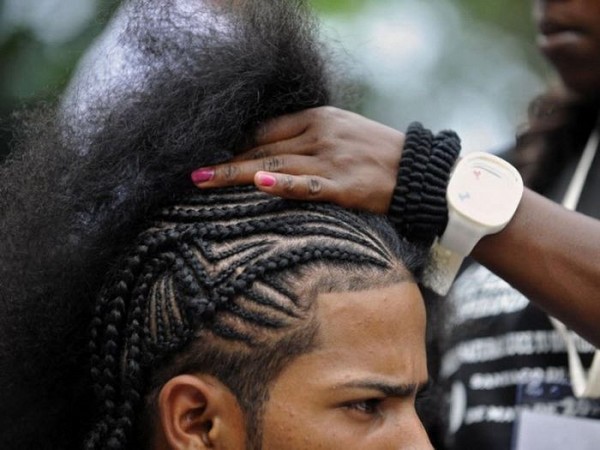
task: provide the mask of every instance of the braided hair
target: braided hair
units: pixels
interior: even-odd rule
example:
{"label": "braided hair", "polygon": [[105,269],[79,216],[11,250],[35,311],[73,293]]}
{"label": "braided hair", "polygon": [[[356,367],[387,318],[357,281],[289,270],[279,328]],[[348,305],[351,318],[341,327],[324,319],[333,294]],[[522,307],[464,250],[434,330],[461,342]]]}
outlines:
{"label": "braided hair", "polygon": [[257,434],[260,428],[260,409],[267,395],[267,384],[289,360],[311,348],[315,338],[310,319],[316,294],[323,291],[363,289],[378,284],[410,279],[422,260],[419,252],[395,239],[391,227],[382,219],[359,215],[328,205],[307,204],[271,198],[250,188],[219,191],[208,196],[198,194],[186,196],[180,204],[162,209],[147,230],[143,231],[104,287],[96,305],[92,325],[92,374],[99,412],[86,449],[127,449],[143,409],[157,407],[142,401],[177,373],[205,372],[220,379],[234,392],[247,416],[247,426]]}
{"label": "braided hair", "polygon": [[[393,239],[384,246],[370,219],[320,205],[292,204],[244,191],[219,192],[212,196],[188,193],[190,170],[223,161],[251,145],[257,125],[272,117],[334,102],[333,73],[327,66],[304,0],[258,0],[213,2],[208,0],[128,0],[118,14],[119,20],[107,31],[118,35],[109,43],[123,49],[115,67],[130,76],[122,79],[118,70],[107,79],[84,79],[59,106],[44,107],[22,117],[11,156],[0,168],[0,381],[0,449],[81,450],[85,441],[89,449],[138,447],[136,428],[153,420],[144,416],[157,388],[172,374],[203,367],[226,380],[250,416],[253,397],[265,398],[253,380],[277,371],[286,358],[270,346],[288,346],[289,356],[306,350],[312,339],[293,339],[295,321],[311,311],[303,289],[327,289],[328,277],[320,277],[319,264],[328,271],[362,267],[379,274],[391,270]],[[225,341],[237,344],[240,358],[222,358]],[[264,349],[264,373],[243,359],[258,358]],[[344,282],[358,285],[367,278],[362,275],[343,277]],[[238,366],[219,369],[218,362],[232,360]],[[409,259],[419,252],[410,252],[401,259],[410,270]],[[254,370],[256,376],[232,376]],[[98,96],[85,97],[85,92],[96,90]],[[89,73],[100,73],[92,63]],[[312,285],[317,277],[323,286]]]}

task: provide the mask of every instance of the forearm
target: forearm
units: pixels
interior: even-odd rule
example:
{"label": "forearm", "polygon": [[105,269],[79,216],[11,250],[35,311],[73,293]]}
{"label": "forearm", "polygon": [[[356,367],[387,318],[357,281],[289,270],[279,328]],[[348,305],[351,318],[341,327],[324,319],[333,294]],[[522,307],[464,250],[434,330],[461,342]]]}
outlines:
{"label": "forearm", "polygon": [[596,345],[600,347],[600,222],[580,214],[571,212],[531,191],[527,190],[513,219],[502,232],[486,237],[479,242],[472,253],[474,258],[510,283],[543,309],[563,322]]}

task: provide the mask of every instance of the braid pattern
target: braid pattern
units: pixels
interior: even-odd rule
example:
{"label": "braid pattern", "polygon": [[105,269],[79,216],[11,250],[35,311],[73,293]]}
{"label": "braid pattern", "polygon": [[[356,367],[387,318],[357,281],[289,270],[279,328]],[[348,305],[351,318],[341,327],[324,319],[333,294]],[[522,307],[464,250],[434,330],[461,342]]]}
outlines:
{"label": "braid pattern", "polygon": [[[15,157],[0,168],[1,243],[0,284],[0,379],[2,387],[0,425],[0,448],[81,450],[84,440],[89,449],[145,448],[131,441],[141,420],[137,415],[169,372],[221,365],[223,348],[251,346],[282,334],[306,315],[306,292],[334,266],[383,268],[391,259],[377,232],[350,213],[273,201],[256,192],[222,191],[217,196],[181,196],[190,186],[189,171],[229,160],[238,152],[255,145],[255,130],[266,120],[305,109],[341,102],[335,93],[346,86],[324,56],[316,23],[306,0],[245,0],[239,1],[129,0],[122,3],[108,27],[84,59],[60,104],[26,115],[16,134]],[[261,349],[245,359],[227,355],[230,366],[214,370],[214,374],[242,373],[247,385],[232,390],[237,394],[261,383],[283,358]],[[299,276],[282,276],[298,266],[328,269],[306,274],[306,286],[295,285]],[[307,345],[289,338],[286,356],[306,349]],[[151,225],[147,223],[150,212],[169,205]],[[250,392],[241,403],[250,406],[259,393]],[[203,360],[192,359],[192,345]]]}
{"label": "braid pattern", "polygon": [[212,336],[211,340],[235,343],[246,349],[261,345],[307,315],[310,305],[298,291],[299,286],[289,286],[285,274],[317,266],[338,267],[344,270],[374,270],[381,273],[397,270],[398,257],[383,238],[377,236],[369,222],[357,215],[329,205],[306,204],[268,197],[248,187],[217,191],[210,195],[189,194],[179,206],[163,208],[154,218],[149,228],[140,234],[138,242],[124,259],[97,301],[91,332],[92,374],[100,415],[87,443],[87,450],[127,449],[146,392],[151,369],[173,354],[182,351],[191,341]]}

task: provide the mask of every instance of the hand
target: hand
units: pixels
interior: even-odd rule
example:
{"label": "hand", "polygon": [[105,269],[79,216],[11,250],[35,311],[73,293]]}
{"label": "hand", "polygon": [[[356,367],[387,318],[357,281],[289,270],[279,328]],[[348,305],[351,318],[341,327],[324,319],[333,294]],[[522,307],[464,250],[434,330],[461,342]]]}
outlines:
{"label": "hand", "polygon": [[192,175],[193,182],[201,189],[253,183],[261,190],[271,194],[291,199],[332,202],[347,208],[361,209],[383,214],[388,211],[396,181],[404,140],[403,133],[353,113],[332,107],[320,107],[273,119],[260,128],[257,138],[257,147],[237,156],[229,163],[198,169]]}

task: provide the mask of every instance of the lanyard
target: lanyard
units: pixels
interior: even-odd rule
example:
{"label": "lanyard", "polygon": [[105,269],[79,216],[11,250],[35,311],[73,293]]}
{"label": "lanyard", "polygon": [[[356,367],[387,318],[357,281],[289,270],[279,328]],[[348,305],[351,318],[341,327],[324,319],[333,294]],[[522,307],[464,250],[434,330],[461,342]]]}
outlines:
{"label": "lanyard", "polygon": [[[600,351],[596,350],[591,367],[586,373],[574,343],[572,334],[563,323],[552,317],[550,317],[553,326],[565,341],[568,356],[570,377],[574,395],[577,397],[592,397],[596,398],[600,397]],[[600,132],[596,129],[591,135],[583,152],[576,170],[562,203],[564,207],[570,210],[575,210],[579,201],[584,185],[592,165],[600,140]]]}

